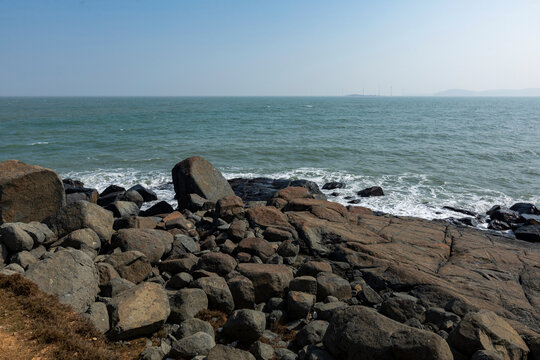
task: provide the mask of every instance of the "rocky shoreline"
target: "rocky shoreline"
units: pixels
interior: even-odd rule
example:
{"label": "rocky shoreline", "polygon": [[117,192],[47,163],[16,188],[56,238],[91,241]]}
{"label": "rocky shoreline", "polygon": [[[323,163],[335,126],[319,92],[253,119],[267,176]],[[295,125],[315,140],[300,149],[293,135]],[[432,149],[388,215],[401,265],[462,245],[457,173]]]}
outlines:
{"label": "rocky shoreline", "polygon": [[[389,359],[540,359],[540,225],[538,209],[532,204],[516,204],[510,208],[494,207],[485,215],[465,213],[467,217],[443,222],[373,213],[370,209],[327,201],[316,184],[304,180],[240,179],[227,180],[209,162],[197,156],[179,162],[172,170],[172,180],[178,203],[177,210],[162,200],[141,212],[142,204],[159,200],[151,190],[139,185],[126,189],[113,185],[100,193],[75,180],[61,180],[54,171],[12,160],[0,163],[0,275],[21,274],[90,320],[113,342],[161,334],[160,346],[150,344],[140,356],[146,359]],[[515,235],[475,229],[471,218],[487,222],[492,230],[512,230]],[[358,196],[383,195],[382,189],[370,188]],[[324,184],[325,189],[339,189],[340,183]]]}

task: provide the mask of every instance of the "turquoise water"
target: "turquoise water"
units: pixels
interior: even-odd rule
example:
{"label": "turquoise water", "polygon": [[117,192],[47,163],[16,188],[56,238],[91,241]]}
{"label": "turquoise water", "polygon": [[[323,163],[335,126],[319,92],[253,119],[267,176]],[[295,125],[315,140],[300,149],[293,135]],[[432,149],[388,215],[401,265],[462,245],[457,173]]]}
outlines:
{"label": "turquoise water", "polygon": [[360,204],[391,213],[431,218],[449,216],[441,207],[447,205],[482,211],[497,203],[509,204],[519,200],[540,203],[540,98],[316,97],[188,98],[0,98],[0,160],[15,158],[54,169],[62,175],[81,179],[88,185],[102,189],[111,183],[129,186],[140,181],[156,189],[163,198],[172,199],[170,188],[157,186],[170,180],[170,170],[175,163],[191,155],[203,155],[227,176],[261,176],[307,178],[321,184],[327,181],[345,181],[347,188],[339,191],[343,197],[368,186],[381,185],[387,194],[384,198],[363,199]]}

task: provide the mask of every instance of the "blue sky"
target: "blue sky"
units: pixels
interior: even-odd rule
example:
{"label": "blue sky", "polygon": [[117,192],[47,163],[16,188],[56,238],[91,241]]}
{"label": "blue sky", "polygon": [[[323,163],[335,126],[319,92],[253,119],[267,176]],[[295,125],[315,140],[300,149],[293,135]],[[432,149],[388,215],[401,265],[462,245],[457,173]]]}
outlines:
{"label": "blue sky", "polygon": [[460,1],[256,1],[165,1],[51,1],[16,1],[0,0],[0,96],[21,95],[92,95],[178,96],[193,95],[338,95],[365,92],[400,95],[430,94],[448,88],[464,88],[473,90],[540,87],[540,1]]}

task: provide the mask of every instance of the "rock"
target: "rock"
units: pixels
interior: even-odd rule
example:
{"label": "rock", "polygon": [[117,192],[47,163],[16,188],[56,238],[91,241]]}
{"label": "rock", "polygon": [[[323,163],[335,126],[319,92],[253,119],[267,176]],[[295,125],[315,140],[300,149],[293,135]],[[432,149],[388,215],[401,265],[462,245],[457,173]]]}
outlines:
{"label": "rock", "polygon": [[248,352],[238,349],[224,345],[218,344],[213,348],[211,349],[206,358],[206,360],[255,360],[254,356]]}
{"label": "rock", "polygon": [[425,320],[427,323],[434,324],[438,328],[442,330],[448,331],[452,329],[460,320],[459,316],[453,313],[444,310],[444,309],[436,307],[431,307],[426,311],[425,316]]}
{"label": "rock", "polygon": [[246,238],[241,240],[237,247],[237,252],[244,252],[260,257],[264,262],[275,253],[275,249],[273,247],[270,243],[263,239],[257,238]]}
{"label": "rock", "polygon": [[128,280],[119,277],[111,279],[107,285],[102,287],[102,295],[104,295],[108,297],[113,297],[128,289],[129,289],[135,286],[136,285],[132,282]]}
{"label": "rock", "polygon": [[113,240],[113,246],[118,246],[124,251],[138,251],[144,254],[151,263],[154,264],[158,262],[162,258],[164,254],[170,251],[174,237],[170,233],[161,230],[143,229],[120,229]]}
{"label": "rock", "polygon": [[530,242],[540,242],[540,225],[528,225],[520,227],[514,231],[516,238],[522,240]]}
{"label": "rock", "polygon": [[362,304],[367,306],[371,306],[382,303],[383,300],[381,296],[363,280],[359,281],[352,286],[353,289],[356,293],[356,297]]}
{"label": "rock", "polygon": [[10,262],[13,263],[19,264],[22,268],[26,270],[30,265],[35,263],[39,260],[33,255],[27,251],[22,251],[15,254],[11,257]]}
{"label": "rock", "polygon": [[76,230],[70,233],[60,240],[60,246],[67,247],[71,247],[77,249],[81,249],[86,248],[98,251],[101,247],[101,242],[96,232],[89,228],[82,229]]}
{"label": "rock", "polygon": [[266,202],[270,200],[277,191],[289,187],[303,187],[308,189],[309,194],[317,198],[324,199],[325,197],[323,193],[319,190],[318,185],[313,182],[305,180],[301,180],[273,179],[260,177],[247,179],[237,178],[229,180],[229,182],[235,193],[245,201],[262,201]]}
{"label": "rock", "polygon": [[158,330],[168,318],[171,311],[169,306],[169,302],[165,291],[160,285],[155,283],[145,282],[123,292],[112,298],[108,305],[111,322],[111,329],[108,335],[114,339],[127,339],[142,336],[149,335]]}
{"label": "rock", "polygon": [[317,295],[317,281],[314,277],[310,276],[300,276],[293,279],[290,283],[290,291],[298,291],[314,295]]}
{"label": "rock", "polygon": [[272,206],[259,206],[247,210],[247,216],[250,222],[254,226],[258,226],[263,228],[270,227],[290,227],[287,217],[279,210]]}
{"label": "rock", "polygon": [[174,259],[180,257],[184,254],[191,253],[195,253],[200,251],[200,246],[196,243],[194,239],[186,235],[180,234],[175,234],[173,244],[171,252],[167,258]]}
{"label": "rock", "polygon": [[186,159],[176,165],[172,170],[173,183],[179,207],[183,207],[188,201],[188,194],[196,194],[210,201],[215,202],[226,196],[235,194],[227,181],[220,172],[216,169],[206,160],[199,156],[195,156]]}
{"label": "rock", "polygon": [[64,183],[65,192],[66,196],[66,204],[68,204],[81,200],[87,201],[96,204],[98,200],[99,196],[98,192],[96,189],[81,187],[71,187],[73,188],[66,187],[66,184]]}
{"label": "rock", "polygon": [[214,339],[214,329],[210,323],[196,318],[191,318],[184,321],[180,324],[178,329],[175,333],[175,337],[180,339],[189,336],[193,335],[198,332],[203,332],[209,335]]}
{"label": "rock", "polygon": [[394,293],[394,295],[383,302],[380,310],[382,314],[387,316],[392,319],[403,323],[412,318],[416,318],[422,322],[423,322],[426,309],[418,303],[418,299],[415,298],[406,294]]}
{"label": "rock", "polygon": [[471,360],[504,360],[504,359],[498,352],[491,350],[479,350],[475,352],[471,358]]}
{"label": "rock", "polygon": [[246,309],[241,309],[233,312],[229,317],[223,328],[223,334],[230,338],[242,341],[251,342],[257,340],[264,332],[266,325],[266,320],[264,312]]}
{"label": "rock", "polygon": [[210,253],[203,254],[200,258],[198,265],[199,268],[205,270],[216,273],[221,276],[223,276],[229,273],[235,269],[237,264],[235,259],[229,255],[217,252],[208,252]]}
{"label": "rock", "polygon": [[346,186],[346,184],[342,182],[328,182],[323,185],[322,189],[327,190],[332,190],[336,189],[345,188]]}
{"label": "rock", "polygon": [[467,356],[471,356],[478,350],[495,350],[505,359],[513,360],[526,359],[529,349],[523,340],[515,330],[503,319],[491,311],[486,310],[482,310],[478,312],[471,312],[466,315],[455,329],[449,334],[448,343],[460,352]]}
{"label": "rock", "polygon": [[253,284],[251,280],[244,276],[240,275],[236,275],[229,279],[227,283],[233,297],[236,309],[240,309],[243,308],[252,309],[254,305],[255,301],[255,292]]}
{"label": "rock", "polygon": [[66,249],[52,254],[48,257],[34,264],[30,265],[24,276],[28,279],[36,283],[41,291],[58,296],[59,301],[64,304],[70,305],[79,313],[84,313],[94,301],[99,291],[98,283],[99,279],[97,271],[93,262],[85,253],[79,250],[71,249]]}
{"label": "rock", "polygon": [[91,304],[87,312],[84,314],[101,333],[106,333],[110,328],[109,317],[106,304],[99,302],[95,302]]}
{"label": "rock", "polygon": [[95,265],[98,272],[99,281],[99,285],[102,289],[107,286],[109,286],[112,279],[119,278],[120,276],[118,273],[111,264],[102,262],[99,262],[95,264]]}
{"label": "rock", "polygon": [[250,347],[250,352],[254,355],[256,360],[272,360],[274,356],[274,349],[269,345],[260,341],[255,341]]}
{"label": "rock", "polygon": [[174,211],[173,207],[167,202],[165,201],[161,201],[153,205],[148,209],[143,211],[140,211],[139,214],[141,216],[153,216],[163,214],[168,214]]}
{"label": "rock", "polygon": [[340,300],[348,299],[352,297],[351,289],[350,285],[348,281],[342,278],[337,275],[330,273],[319,273],[317,277],[317,299],[322,300],[328,296],[334,296]]}
{"label": "rock", "polygon": [[127,201],[122,201],[118,200],[106,206],[105,205],[105,209],[111,211],[114,217],[119,218],[131,216],[137,216],[139,213],[139,206],[135,202]]}
{"label": "rock", "polygon": [[312,344],[316,344],[321,342],[324,336],[329,325],[328,321],[318,320],[313,320],[299,331],[298,332],[295,339],[296,343],[301,347]]}
{"label": "rock", "polygon": [[500,207],[500,208],[490,212],[490,218],[493,220],[498,220],[509,224],[512,223],[519,222],[520,218],[520,213],[516,211],[514,211],[504,207]]}
{"label": "rock", "polygon": [[126,229],[127,228],[150,229],[155,229],[157,225],[155,218],[148,217],[134,216],[130,216],[122,218],[115,219],[113,226],[114,230]]}
{"label": "rock", "polygon": [[338,360],[335,358],[327,351],[324,348],[313,345],[311,345],[306,347],[306,354],[304,358],[304,360]]}
{"label": "rock", "polygon": [[503,221],[499,220],[491,220],[488,224],[488,229],[490,229],[500,231],[509,230],[511,229],[511,225]]}
{"label": "rock", "polygon": [[540,215],[540,211],[534,204],[528,203],[514,203],[510,208],[510,210],[518,212],[520,214],[525,214]]}
{"label": "rock", "polygon": [[[0,269],[2,269],[6,263],[6,262],[8,258],[8,250],[6,246],[0,241]],[[1,241],[1,237],[0,239]]]}
{"label": "rock", "polygon": [[220,310],[226,313],[229,313],[233,311],[235,307],[234,300],[226,282],[224,278],[215,276],[213,277],[205,277],[197,279],[193,284],[194,287],[200,288],[206,293],[208,300],[209,308]]}
{"label": "rock", "polygon": [[146,188],[140,184],[138,184],[128,189],[128,193],[130,191],[135,191],[140,194],[144,201],[145,202],[149,202],[154,201],[158,199],[156,193],[150,189]]}
{"label": "rock", "polygon": [[232,222],[235,218],[238,219],[242,219],[245,217],[244,208],[244,204],[241,198],[234,195],[230,195],[225,197],[218,200],[216,206],[216,213],[218,217],[228,222]]}
{"label": "rock", "polygon": [[289,291],[287,299],[287,312],[288,316],[292,319],[305,319],[312,309],[315,303],[315,295],[297,291]]}
{"label": "rock", "polygon": [[191,289],[182,289],[170,294],[169,300],[171,311],[169,321],[175,323],[179,324],[186,320],[192,318],[200,311],[208,308],[208,297],[202,289],[195,288]]}
{"label": "rock", "polygon": [[57,213],[46,219],[45,223],[49,226],[54,233],[60,238],[76,230],[85,228],[89,228],[95,231],[102,242],[109,242],[112,236],[114,219],[112,213],[102,208],[101,206],[84,201],[78,201],[60,209]]}
{"label": "rock", "polygon": [[277,250],[278,254],[284,257],[294,257],[298,255],[300,249],[298,244],[297,244],[292,240],[286,240],[281,243]]}
{"label": "rock", "polygon": [[170,356],[177,358],[192,358],[199,355],[207,355],[211,349],[215,346],[214,338],[208,334],[204,332],[198,332],[194,334],[173,342],[171,351],[170,352]]}
{"label": "rock", "polygon": [[[138,215],[139,210],[144,202],[144,200],[140,193],[134,190],[129,190],[122,194],[119,198],[120,201],[130,202],[136,204],[138,209],[137,208],[137,213]],[[135,210],[130,211],[134,213],[135,213]]]}
{"label": "rock", "polygon": [[377,186],[372,186],[374,187],[367,188],[360,191],[356,194],[362,197],[385,196],[384,195],[384,193],[381,187]]}
{"label": "rock", "polygon": [[193,278],[190,274],[185,272],[181,272],[172,276],[171,278],[167,283],[167,287],[173,289],[180,289],[189,286],[193,280]]}
{"label": "rock", "polygon": [[453,356],[447,343],[439,336],[430,332],[409,327],[394,321],[379,314],[373,309],[361,306],[353,306],[336,312],[331,320],[323,339],[323,343],[332,355],[339,359],[357,359],[360,354],[363,359],[385,359],[452,360]]}
{"label": "rock", "polygon": [[316,318],[321,320],[330,321],[334,315],[335,311],[345,308],[347,308],[347,304],[343,302],[339,301],[334,301],[332,302],[324,303],[320,302],[315,304],[314,309],[315,313],[317,314]]}
{"label": "rock", "polygon": [[151,273],[152,269],[149,261],[143,253],[136,251],[128,251],[121,253],[113,254],[106,258],[105,262],[111,264],[121,277],[134,283],[137,284],[147,279]]}
{"label": "rock", "polygon": [[0,275],[11,276],[9,275],[20,274],[24,274],[25,270],[18,264],[14,263],[11,263],[3,268],[0,272]]}
{"label": "rock", "polygon": [[32,250],[34,245],[34,241],[32,237],[24,230],[24,223],[6,223],[1,225],[0,226],[0,241],[12,252],[19,252],[25,250]]}
{"label": "rock", "polygon": [[331,265],[327,262],[317,261],[308,261],[300,266],[295,276],[303,276],[307,275],[308,276],[317,277],[318,274],[322,272],[328,273],[332,273],[332,269]]}
{"label": "rock", "polygon": [[231,239],[234,240],[238,241],[244,238],[246,234],[246,231],[248,227],[247,221],[243,220],[234,220],[231,224],[228,230],[228,234]]}
{"label": "rock", "polygon": [[183,257],[178,259],[172,259],[163,261],[158,264],[159,269],[162,273],[164,271],[172,274],[176,274],[182,272],[190,272],[197,264],[198,258],[191,254],[187,254]]}
{"label": "rock", "polygon": [[285,348],[276,348],[275,351],[276,356],[280,359],[283,360],[297,360],[298,358],[298,356],[292,351]]}
{"label": "rock", "polygon": [[16,160],[7,160],[0,163],[0,223],[11,222],[27,222],[36,221],[40,222],[49,216],[55,214],[66,202],[63,183],[57,174],[53,171],[39,166],[26,164]]}
{"label": "rock", "polygon": [[262,302],[271,297],[282,297],[288,290],[290,281],[293,279],[293,274],[291,269],[284,265],[262,264],[242,263],[244,264],[239,264],[237,268],[240,273],[248,278],[252,281],[255,291],[255,302]]}

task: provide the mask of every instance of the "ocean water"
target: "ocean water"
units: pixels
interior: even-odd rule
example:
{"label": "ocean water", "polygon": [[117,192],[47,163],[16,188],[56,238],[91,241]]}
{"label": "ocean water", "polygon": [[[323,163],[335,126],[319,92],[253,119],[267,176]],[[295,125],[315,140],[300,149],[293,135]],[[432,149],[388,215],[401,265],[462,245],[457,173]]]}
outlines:
{"label": "ocean water", "polygon": [[389,213],[427,218],[441,218],[457,215],[441,208],[446,205],[482,212],[495,204],[511,204],[519,200],[540,204],[540,98],[340,97],[289,97],[73,98],[0,98],[0,160],[16,159],[54,169],[63,177],[79,178],[88,186],[102,190],[111,183],[127,186],[141,183],[153,188],[161,198],[173,202],[170,171],[176,163],[189,156],[200,155],[208,159],[229,178],[262,176],[313,180],[321,186],[328,181],[343,181],[347,185],[334,200],[346,204],[345,196],[353,196],[361,189],[375,185],[382,186],[387,196],[375,198],[363,198],[359,204]]}

